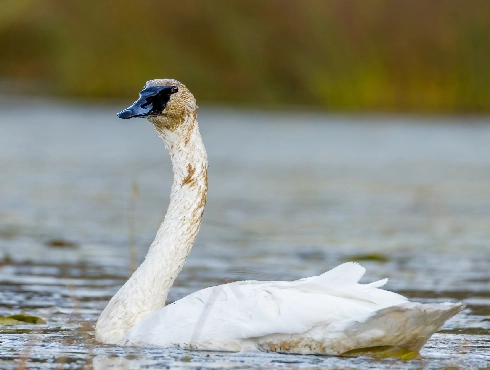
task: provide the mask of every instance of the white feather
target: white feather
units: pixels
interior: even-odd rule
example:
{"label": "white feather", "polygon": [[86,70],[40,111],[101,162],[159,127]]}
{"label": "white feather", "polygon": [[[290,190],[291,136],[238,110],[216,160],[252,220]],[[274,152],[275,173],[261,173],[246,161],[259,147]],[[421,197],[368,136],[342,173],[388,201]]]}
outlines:
{"label": "white feather", "polygon": [[256,349],[267,351],[295,353],[341,354],[354,349],[377,346],[394,346],[417,351],[444,322],[464,308],[463,304],[428,304],[410,303],[403,296],[378,288],[387,283],[386,279],[367,284],[357,283],[365,272],[364,268],[353,262],[345,263],[321,275],[290,282],[273,282],[243,281],[203,289],[165,307],[165,301],[169,290],[189,254],[200,226],[207,189],[207,160],[195,117],[196,102],[185,86],[174,80],[152,80],[149,84],[178,84],[179,92],[166,109],[181,112],[179,104],[183,104],[186,114],[179,122],[164,116],[154,116],[150,119],[162,137],[171,155],[174,171],[174,178],[169,209],[144,262],[112,299],[97,322],[96,337],[100,342],[130,345],[143,345],[176,346],[198,349],[236,351]]}

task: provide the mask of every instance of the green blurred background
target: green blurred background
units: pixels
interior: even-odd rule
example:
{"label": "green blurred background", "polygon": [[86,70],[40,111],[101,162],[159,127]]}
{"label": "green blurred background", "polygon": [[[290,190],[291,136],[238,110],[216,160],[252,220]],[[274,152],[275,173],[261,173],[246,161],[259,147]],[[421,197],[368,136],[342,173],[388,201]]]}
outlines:
{"label": "green blurred background", "polygon": [[2,0],[0,16],[0,94],[44,95],[90,99],[133,98],[147,79],[170,77],[183,81],[202,102],[226,105],[262,107],[289,106],[315,107],[335,111],[374,111],[430,113],[488,113],[490,109],[490,1],[486,0],[229,0],[130,0]]}

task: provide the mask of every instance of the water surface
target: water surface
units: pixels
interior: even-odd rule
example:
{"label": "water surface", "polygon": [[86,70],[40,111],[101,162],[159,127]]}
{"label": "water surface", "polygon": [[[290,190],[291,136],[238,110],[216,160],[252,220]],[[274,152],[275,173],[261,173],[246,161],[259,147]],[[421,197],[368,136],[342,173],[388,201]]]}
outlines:
{"label": "water surface", "polygon": [[420,302],[465,301],[468,309],[449,321],[423,348],[420,360],[409,361],[268,354],[197,352],[151,348],[125,348],[97,344],[93,338],[93,325],[106,303],[129,276],[132,266],[141,261],[165,213],[172,178],[170,160],[159,138],[146,120],[119,121],[114,114],[123,106],[83,106],[40,101],[4,100],[0,102],[0,170],[0,316],[22,313],[43,317],[47,325],[0,326],[0,368],[114,368],[332,368],[431,368],[452,367],[478,368],[490,366],[490,127],[485,118],[355,117],[297,113],[267,113],[204,109],[198,113],[201,130],[209,156],[209,198],[201,231],[192,252],[169,297],[171,301],[208,286],[241,279],[265,279],[286,280],[319,274],[345,261],[371,254],[371,260],[361,262],[368,270],[363,282],[390,277],[387,287]]}

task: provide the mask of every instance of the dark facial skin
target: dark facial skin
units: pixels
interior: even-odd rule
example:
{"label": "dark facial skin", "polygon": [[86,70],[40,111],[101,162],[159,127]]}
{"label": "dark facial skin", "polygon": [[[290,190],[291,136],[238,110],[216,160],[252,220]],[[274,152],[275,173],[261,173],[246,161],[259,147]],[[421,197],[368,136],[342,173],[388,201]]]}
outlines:
{"label": "dark facial skin", "polygon": [[155,115],[162,114],[168,103],[172,94],[178,93],[178,86],[150,86],[143,89],[140,93],[140,98],[129,107],[123,110],[117,114],[118,118],[127,119],[138,117],[145,117]]}

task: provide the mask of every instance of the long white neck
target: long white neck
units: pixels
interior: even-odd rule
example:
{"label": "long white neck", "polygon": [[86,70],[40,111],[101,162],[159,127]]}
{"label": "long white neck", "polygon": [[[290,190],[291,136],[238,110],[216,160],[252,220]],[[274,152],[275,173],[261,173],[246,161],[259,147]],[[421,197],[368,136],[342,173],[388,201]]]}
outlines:
{"label": "long white neck", "polygon": [[131,277],[111,300],[101,315],[96,326],[96,339],[102,342],[122,344],[124,334],[137,323],[149,314],[164,307],[168,293],[175,279],[182,268],[195,240],[199,229],[206,201],[207,187],[207,155],[199,132],[195,114],[189,114],[184,119],[184,123],[170,129],[156,127],[171,155],[174,174],[170,203],[164,221],[161,225],[144,261]]}

